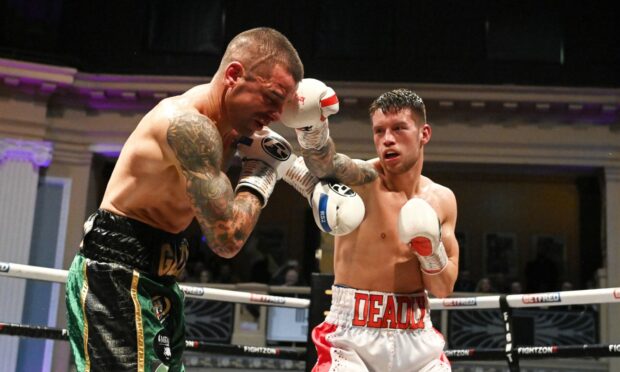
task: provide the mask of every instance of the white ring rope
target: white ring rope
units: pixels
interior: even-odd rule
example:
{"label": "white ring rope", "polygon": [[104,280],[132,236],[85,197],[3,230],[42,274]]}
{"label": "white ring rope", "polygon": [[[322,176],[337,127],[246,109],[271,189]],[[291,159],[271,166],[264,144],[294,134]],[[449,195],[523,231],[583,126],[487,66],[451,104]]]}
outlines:
{"label": "white ring rope", "polygon": [[[620,287],[615,288],[609,288],[541,293],[507,295],[507,302],[512,308],[525,307],[558,306],[599,303],[620,303]],[[258,304],[298,308],[309,308],[310,300],[220,289],[180,285],[187,297],[228,302],[236,302],[250,304]],[[62,270],[12,263],[0,262],[0,276],[4,276],[64,283],[67,279],[67,271]],[[467,297],[459,297],[440,299],[430,299],[431,309],[443,310],[464,309],[488,309],[499,308],[499,295],[491,295],[489,296]]]}
{"label": "white ring rope", "polygon": [[[233,302],[249,304],[257,304],[298,308],[309,308],[310,300],[305,299],[285,297],[262,294],[219,289],[183,285],[179,285],[187,297],[228,302]],[[55,269],[5,262],[0,262],[0,276],[5,276],[19,278],[40,280],[52,282],[66,283],[68,272],[65,270]]]}
{"label": "white ring rope", "polygon": [[[603,288],[599,289],[580,290],[555,292],[507,295],[506,298],[509,306],[513,308],[531,307],[554,306],[561,306],[582,304],[605,303],[620,303],[620,288]],[[486,309],[499,308],[499,295],[468,297],[437,299],[430,299],[431,309],[443,309],[447,310],[458,309]]]}

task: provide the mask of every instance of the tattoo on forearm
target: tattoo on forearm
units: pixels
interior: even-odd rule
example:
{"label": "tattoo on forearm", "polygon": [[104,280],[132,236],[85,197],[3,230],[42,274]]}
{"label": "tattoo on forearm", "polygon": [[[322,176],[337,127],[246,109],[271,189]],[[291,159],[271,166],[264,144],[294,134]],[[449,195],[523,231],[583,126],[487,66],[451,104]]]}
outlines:
{"label": "tattoo on forearm", "polygon": [[210,242],[209,246],[219,255],[227,257],[232,256],[237,253],[240,248],[245,242],[249,236],[258,219],[261,208],[261,206],[257,199],[253,197],[246,197],[239,195],[236,199],[236,210],[230,220],[226,221],[217,221],[205,222],[213,227],[205,232],[207,241]]}
{"label": "tattoo on forearm", "polygon": [[333,142],[330,138],[326,145],[319,149],[303,149],[302,152],[306,165],[314,175],[320,178],[335,177],[334,173],[333,160],[335,153],[335,147]]}
{"label": "tattoo on forearm", "polygon": [[335,173],[340,181],[351,186],[362,185],[370,182],[374,180],[378,177],[378,174],[372,165],[362,160],[354,160],[343,154],[337,154],[334,158],[334,163]]}
{"label": "tattoo on forearm", "polygon": [[310,149],[304,150],[302,154],[309,169],[313,174],[320,178],[334,178],[350,186],[367,184],[377,178],[378,174],[372,165],[363,161],[356,161],[343,154],[335,153],[335,146],[331,138],[327,145],[319,149]]}
{"label": "tattoo on forearm", "polygon": [[186,113],[171,119],[167,135],[167,140],[176,155],[181,167],[182,172],[186,179],[186,187],[188,195],[196,212],[196,217],[211,248],[216,253],[222,256],[230,257],[236,254],[250,234],[256,223],[262,206],[254,196],[239,195],[235,197],[230,181],[220,169],[222,161],[223,147],[221,137],[215,126],[207,117],[198,114]]}

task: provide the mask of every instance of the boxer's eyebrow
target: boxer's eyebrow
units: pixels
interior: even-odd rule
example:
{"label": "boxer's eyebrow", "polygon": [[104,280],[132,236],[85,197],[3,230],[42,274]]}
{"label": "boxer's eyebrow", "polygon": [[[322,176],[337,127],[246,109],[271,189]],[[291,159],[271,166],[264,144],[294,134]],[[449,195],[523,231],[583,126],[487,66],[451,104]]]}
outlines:
{"label": "boxer's eyebrow", "polygon": [[275,97],[281,101],[284,101],[286,98],[286,96],[280,92],[275,89],[274,89],[270,91]]}

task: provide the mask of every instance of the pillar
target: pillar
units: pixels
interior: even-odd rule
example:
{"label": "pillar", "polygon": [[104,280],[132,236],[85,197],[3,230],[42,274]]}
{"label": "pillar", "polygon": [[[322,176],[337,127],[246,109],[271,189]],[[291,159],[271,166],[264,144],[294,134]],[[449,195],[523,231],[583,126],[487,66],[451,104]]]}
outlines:
{"label": "pillar", "polygon": [[[51,143],[42,141],[28,141],[5,138],[0,138],[0,261],[27,264],[29,257],[39,174],[39,168],[48,166],[51,161],[52,153]],[[24,279],[3,278],[0,287],[0,311],[2,321],[19,323],[21,320],[26,283]],[[11,336],[0,336],[0,359],[5,370],[14,370],[17,359],[18,338]]]}
{"label": "pillar", "polygon": [[[620,167],[605,167],[604,199],[605,227],[604,232],[605,260],[606,274],[607,278],[606,287],[620,287]],[[620,322],[618,322],[618,307],[620,306],[620,302],[604,306],[607,309],[601,314],[607,319],[600,319],[607,322],[607,340],[601,341],[616,344],[620,342]],[[616,358],[609,358],[610,365],[609,371],[620,371],[620,359]]]}

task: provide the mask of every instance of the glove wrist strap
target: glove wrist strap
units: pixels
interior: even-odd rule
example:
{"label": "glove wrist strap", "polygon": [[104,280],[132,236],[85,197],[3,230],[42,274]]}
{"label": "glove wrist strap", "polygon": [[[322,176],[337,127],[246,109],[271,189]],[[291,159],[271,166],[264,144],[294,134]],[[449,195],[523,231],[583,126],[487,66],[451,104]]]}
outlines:
{"label": "glove wrist strap", "polygon": [[283,176],[283,180],[294,188],[307,199],[310,199],[315,186],[320,181],[313,174],[309,172],[302,157],[298,157],[292,165]]}
{"label": "glove wrist strap", "polygon": [[442,242],[440,242],[436,250],[430,255],[426,256],[422,256],[416,253],[418,257],[422,271],[429,275],[436,275],[440,273],[444,270],[447,265],[448,261],[447,252],[446,254],[445,248]]}
{"label": "glove wrist strap", "polygon": [[277,180],[276,173],[274,169],[262,161],[254,159],[248,159],[243,161],[243,164],[238,183],[234,191],[237,192],[244,187],[250,188],[258,192],[262,197],[262,207],[265,207],[269,198],[275,187]]}
{"label": "glove wrist strap", "polygon": [[329,128],[326,120],[320,124],[310,127],[300,128],[296,130],[297,136],[298,141],[301,147],[305,149],[319,149],[326,145],[329,137]]}

